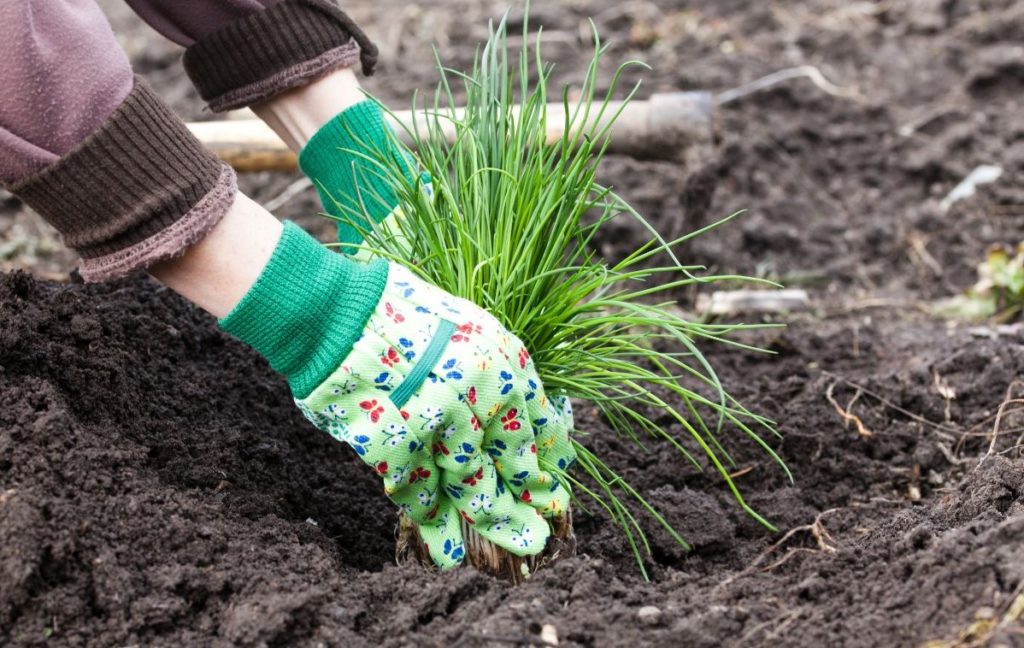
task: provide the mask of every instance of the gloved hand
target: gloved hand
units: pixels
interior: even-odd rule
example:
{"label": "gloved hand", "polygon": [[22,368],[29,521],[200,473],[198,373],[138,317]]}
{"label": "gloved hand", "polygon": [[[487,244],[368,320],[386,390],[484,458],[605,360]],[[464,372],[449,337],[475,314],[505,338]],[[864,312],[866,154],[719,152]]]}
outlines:
{"label": "gloved hand", "polygon": [[379,259],[365,265],[328,251],[290,222],[267,266],[250,292],[220,324],[264,354],[274,367],[287,375],[301,411],[318,427],[350,445],[381,476],[386,494],[417,524],[434,562],[444,569],[459,564],[464,556],[459,517],[485,538],[517,555],[534,555],[543,549],[550,531],[544,517],[564,512],[570,495],[556,477],[540,467],[539,460],[567,469],[576,458],[568,436],[573,418],[565,403],[547,399],[525,346],[485,311],[420,280],[404,267]]}

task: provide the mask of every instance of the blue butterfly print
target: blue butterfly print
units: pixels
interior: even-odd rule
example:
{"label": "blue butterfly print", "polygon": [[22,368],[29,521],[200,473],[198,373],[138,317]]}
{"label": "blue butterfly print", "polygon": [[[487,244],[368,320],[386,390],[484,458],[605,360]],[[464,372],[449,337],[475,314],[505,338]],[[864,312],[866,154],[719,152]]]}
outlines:
{"label": "blue butterfly print", "polygon": [[366,449],[365,445],[370,442],[370,437],[365,435],[356,435],[350,440],[350,444],[358,455],[363,456],[366,454]]}
{"label": "blue butterfly print", "polygon": [[390,372],[381,372],[374,380],[376,389],[387,392],[392,390],[391,377]]}
{"label": "blue butterfly print", "polygon": [[457,361],[456,358],[451,358],[442,365],[442,370],[446,372],[444,375],[446,379],[455,380],[461,380],[463,376]]}
{"label": "blue butterfly print", "polygon": [[451,539],[446,539],[443,548],[444,554],[449,556],[454,560],[459,560],[463,555],[464,549],[462,544],[454,544]]}
{"label": "blue butterfly print", "polygon": [[467,442],[463,442],[459,446],[453,457],[454,460],[458,463],[465,463],[469,461],[475,453],[473,445]]}
{"label": "blue butterfly print", "polygon": [[507,371],[502,370],[499,374],[502,384],[500,391],[500,395],[506,395],[512,390],[513,386],[512,379],[513,379],[513,375]]}
{"label": "blue butterfly print", "polygon": [[502,456],[503,452],[507,450],[507,445],[504,441],[497,439],[492,442],[492,444],[486,447],[485,450],[490,456],[496,458]]}
{"label": "blue butterfly print", "polygon": [[415,293],[415,289],[411,287],[408,282],[395,282],[395,285],[403,289],[402,291],[403,297],[407,298]]}
{"label": "blue butterfly print", "polygon": [[413,360],[416,354],[413,350],[414,343],[410,340],[403,337],[398,340],[400,346],[402,347],[405,358],[409,361]]}
{"label": "blue butterfly print", "polygon": [[528,385],[529,391],[525,394],[524,400],[529,401],[536,397],[535,391],[537,388],[536,382],[532,379],[528,379]]}

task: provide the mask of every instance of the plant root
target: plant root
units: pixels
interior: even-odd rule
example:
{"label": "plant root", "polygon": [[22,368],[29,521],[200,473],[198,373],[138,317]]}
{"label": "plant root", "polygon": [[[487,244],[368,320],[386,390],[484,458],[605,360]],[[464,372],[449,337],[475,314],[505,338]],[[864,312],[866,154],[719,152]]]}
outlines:
{"label": "plant root", "polygon": [[833,508],[820,512],[811,523],[790,529],[778,540],[756,558],[742,571],[726,579],[714,589],[719,591],[734,582],[757,571],[759,566],[771,555],[798,533],[807,532],[815,539],[819,549],[798,548],[788,551],[783,557],[759,570],[763,572],[770,572],[785,563],[794,555],[798,553],[809,552],[814,553],[819,551],[826,554],[835,554],[838,550],[834,540],[822,523],[822,517],[841,509]]}
{"label": "plant root", "polygon": [[874,435],[865,425],[859,417],[850,412],[851,407],[863,392],[858,389],[853,399],[845,410],[838,404],[833,395],[834,389],[837,383],[833,382],[828,388],[826,392],[826,398],[833,406],[837,412],[844,420],[844,426],[848,426],[851,421],[856,426],[858,434],[863,438],[870,438]]}
{"label": "plant root", "polygon": [[763,639],[766,641],[776,638],[794,621],[801,615],[800,611],[793,610],[766,621],[759,624],[743,635],[737,645],[750,645],[749,642],[760,633],[765,630],[771,628],[771,631],[766,633]]}
{"label": "plant root", "polygon": [[[485,539],[466,520],[460,520],[467,562],[479,571],[517,585],[522,583],[538,570],[562,558],[575,556],[577,545],[572,523],[571,509],[564,514],[548,520],[552,533],[545,548],[541,553],[531,556],[517,556]],[[399,520],[396,545],[396,559],[399,564],[415,561],[432,568],[433,564],[416,526],[406,515],[402,514]]]}

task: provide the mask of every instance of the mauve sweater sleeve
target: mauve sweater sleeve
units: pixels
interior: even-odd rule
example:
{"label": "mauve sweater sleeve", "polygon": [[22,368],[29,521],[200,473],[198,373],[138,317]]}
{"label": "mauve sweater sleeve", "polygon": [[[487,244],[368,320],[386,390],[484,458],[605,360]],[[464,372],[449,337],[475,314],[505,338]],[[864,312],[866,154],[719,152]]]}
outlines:
{"label": "mauve sweater sleeve", "polygon": [[71,150],[106,119],[126,97],[133,87],[133,76],[128,60],[117,44],[108,22],[93,0],[1,0],[0,5],[0,181],[8,183],[41,170]]}
{"label": "mauve sweater sleeve", "polygon": [[176,115],[142,82],[136,79],[105,18],[93,0],[0,0],[0,182],[59,230],[66,244],[81,255],[79,270],[87,281],[106,280],[179,255],[209,232],[232,205],[236,192],[234,173],[201,145]]}
{"label": "mauve sweater sleeve", "polygon": [[190,46],[197,40],[214,32],[237,20],[243,19],[255,12],[263,10],[283,0],[126,0],[127,4],[146,22],[153,28],[167,38],[184,47]]}
{"label": "mauve sweater sleeve", "polygon": [[262,102],[286,90],[306,84],[334,70],[361,62],[364,74],[371,74],[376,63],[377,49],[353,21],[331,0],[126,0],[139,16],[166,37],[186,47],[184,66],[199,93],[212,110],[219,112]]}

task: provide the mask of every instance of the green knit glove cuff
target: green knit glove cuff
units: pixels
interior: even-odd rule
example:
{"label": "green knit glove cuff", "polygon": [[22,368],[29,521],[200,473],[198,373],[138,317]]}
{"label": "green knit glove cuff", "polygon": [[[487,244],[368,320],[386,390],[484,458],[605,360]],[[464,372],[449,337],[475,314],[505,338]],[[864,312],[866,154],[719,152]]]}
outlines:
{"label": "green knit glove cuff", "polygon": [[266,357],[275,370],[285,375],[296,398],[305,398],[337,368],[351,350],[379,301],[388,277],[388,263],[380,258],[366,265],[358,263],[328,250],[295,224],[286,221],[284,230],[270,260],[251,289],[231,312],[218,322],[223,330],[241,339]]}
{"label": "green knit glove cuff", "polygon": [[363,237],[360,232],[372,228],[366,217],[377,223],[382,221],[398,206],[399,200],[378,161],[384,156],[391,156],[403,164],[407,178],[412,181],[415,164],[410,155],[395,144],[391,127],[385,123],[380,106],[373,101],[367,100],[348,108],[322,126],[299,153],[299,165],[303,172],[317,187],[323,206],[328,214],[338,219],[338,239],[341,243],[357,245],[362,243]]}

